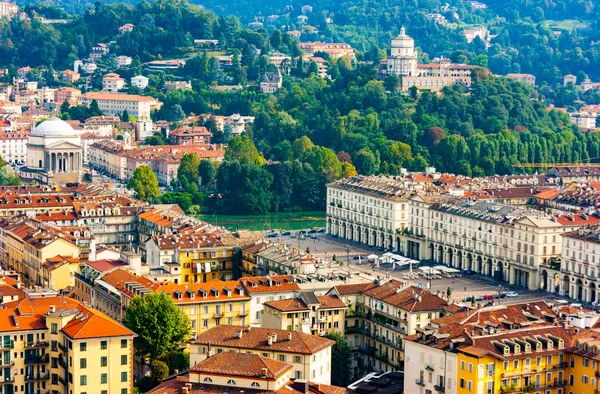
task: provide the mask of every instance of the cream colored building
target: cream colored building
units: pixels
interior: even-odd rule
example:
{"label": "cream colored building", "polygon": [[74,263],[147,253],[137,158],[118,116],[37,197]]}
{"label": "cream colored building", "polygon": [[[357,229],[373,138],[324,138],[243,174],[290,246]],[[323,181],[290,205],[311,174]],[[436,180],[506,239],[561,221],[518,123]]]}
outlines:
{"label": "cream colored building", "polygon": [[292,365],[293,369],[293,378],[309,380],[314,383],[331,384],[331,351],[334,341],[324,338],[303,333],[283,330],[222,325],[205,331],[189,341],[190,351],[190,365],[194,366],[214,354],[224,352],[250,353],[255,354]]}
{"label": "cream colored building", "polygon": [[417,54],[414,47],[414,39],[406,35],[404,27],[402,27],[399,35],[392,40],[391,45],[391,54],[387,61],[387,70],[389,75],[406,76],[417,76]]}
{"label": "cream colored building", "polygon": [[279,329],[291,331],[299,331],[308,334],[324,336],[326,333],[337,332],[344,334],[345,312],[347,308],[341,299],[335,295],[316,296],[312,291],[300,291],[295,293],[295,297],[291,298],[272,301],[264,303],[262,319],[262,327]]}
{"label": "cream colored building", "polygon": [[76,182],[80,179],[83,168],[83,150],[80,137],[69,124],[58,118],[53,117],[38,125],[29,135],[27,145],[27,154],[26,167],[21,169],[21,176],[25,178],[48,184],[57,183]]}
{"label": "cream colored building", "polygon": [[597,303],[600,298],[600,235],[598,227],[593,227],[566,233],[562,235],[561,268],[560,295],[566,296],[581,301],[592,303]]}
{"label": "cream colored building", "polygon": [[239,280],[246,292],[250,294],[251,298],[250,303],[250,312],[247,324],[256,327],[261,327],[263,314],[263,305],[268,302],[290,298],[294,298],[294,292],[301,289],[297,283],[296,283],[291,275],[273,275],[275,276],[252,277],[244,277]]}
{"label": "cream colored building", "polygon": [[404,248],[408,257],[423,260],[429,259],[460,269],[468,269],[510,284],[536,290],[542,288],[542,279],[540,275],[540,266],[547,264],[554,258],[559,257],[561,252],[561,234],[573,228],[562,225],[553,217],[540,212],[493,202],[474,201],[470,199],[463,199],[456,201],[442,201],[438,198],[417,195],[410,200],[410,219],[407,230],[398,234],[399,242]]}
{"label": "cream colored building", "polygon": [[121,115],[126,109],[129,114],[135,118],[150,118],[151,111],[155,109],[160,109],[162,103],[154,98],[147,96],[143,96],[103,92],[89,92],[82,95],[77,98],[78,102],[89,107],[92,101],[96,100],[101,111],[106,115]]}
{"label": "cream colored building", "polygon": [[408,199],[414,191],[403,181],[399,181],[391,177],[371,177],[356,177],[346,178],[327,185],[327,199],[326,212],[327,220],[326,229],[328,234],[372,246],[382,247],[387,249],[396,247],[395,238],[396,232],[405,228],[408,222]]}
{"label": "cream colored building", "polygon": [[18,163],[22,164],[26,162],[28,135],[29,134],[21,132],[4,132],[0,134],[0,154],[3,160],[10,163]]}
{"label": "cream colored building", "polygon": [[102,81],[102,90],[108,92],[117,92],[122,89],[125,85],[125,79],[121,78],[118,74],[114,73],[108,73],[103,76]]}
{"label": "cream colored building", "polygon": [[53,296],[40,298],[26,298],[22,300],[6,303],[0,311],[0,318],[4,323],[0,326],[1,346],[4,350],[1,367],[3,371],[1,387],[4,393],[111,393],[128,394],[133,393],[133,332],[99,312],[89,308],[70,298]]}

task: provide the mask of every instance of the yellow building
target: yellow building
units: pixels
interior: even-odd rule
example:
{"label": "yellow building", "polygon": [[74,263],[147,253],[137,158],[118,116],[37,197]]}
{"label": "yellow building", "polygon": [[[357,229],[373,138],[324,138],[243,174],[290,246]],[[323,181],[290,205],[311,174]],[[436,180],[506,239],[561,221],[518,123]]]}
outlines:
{"label": "yellow building", "polygon": [[74,275],[79,271],[79,258],[58,255],[47,259],[41,266],[42,280],[42,286],[53,289],[58,291],[73,287],[75,283],[75,279]]}
{"label": "yellow building", "polygon": [[133,298],[137,296],[143,296],[150,292],[165,292],[170,295],[174,302],[186,315],[190,321],[193,332],[199,333],[220,325],[238,325],[243,326],[247,324],[250,310],[250,296],[237,281],[229,281],[213,280],[203,283],[185,285],[181,284],[177,285],[171,282],[155,282],[120,268],[111,271],[95,280],[92,290],[92,306],[121,322],[125,317],[125,311]]}
{"label": "yellow building", "polygon": [[307,334],[320,335],[322,336],[329,332],[339,332],[344,336],[344,330],[345,314],[347,307],[341,299],[335,295],[316,296],[312,291],[297,291],[294,298],[283,299],[267,302],[264,305],[262,320],[262,327],[286,330],[291,331],[299,331]]}
{"label": "yellow building", "polygon": [[0,388],[3,394],[10,394],[19,392],[30,393],[114,393],[125,394],[133,392],[133,343],[134,333],[105,315],[95,310],[84,306],[75,300],[64,297],[49,297],[45,298],[25,299],[8,303],[0,311],[0,347],[2,351]]}
{"label": "yellow building", "polygon": [[250,309],[250,296],[237,281],[223,281],[216,279],[205,283],[185,285],[177,285],[168,282],[160,286],[156,291],[165,292],[171,296],[174,302],[186,315],[190,321],[192,332],[199,333],[220,325],[245,326],[249,321],[248,317]]}
{"label": "yellow building", "polygon": [[204,229],[196,227],[190,227],[185,229],[179,229],[177,234],[155,235],[149,238],[145,243],[146,255],[146,263],[153,269],[161,269],[170,274],[167,278],[177,284],[190,284],[209,281],[213,279],[229,280],[233,279],[233,246],[225,245],[222,239],[222,235],[218,230]]}
{"label": "yellow building", "polygon": [[6,254],[5,260],[8,267],[13,269],[22,275],[23,280],[26,284],[33,285],[46,285],[43,280],[43,273],[42,266],[48,258],[54,257],[58,255],[72,257],[79,257],[79,247],[75,244],[59,236],[54,232],[38,227],[40,223],[33,221],[23,220],[16,223],[3,222],[7,224],[3,229],[3,233],[6,244],[5,250]]}
{"label": "yellow building", "polygon": [[600,318],[599,314],[579,310],[573,313],[540,301],[534,303],[484,308],[438,319],[406,340],[405,347],[406,358],[405,369],[405,392],[429,391],[455,394],[487,393],[491,394],[526,393],[562,394],[573,393],[597,393],[600,374],[599,355],[600,333],[582,327],[595,327]]}

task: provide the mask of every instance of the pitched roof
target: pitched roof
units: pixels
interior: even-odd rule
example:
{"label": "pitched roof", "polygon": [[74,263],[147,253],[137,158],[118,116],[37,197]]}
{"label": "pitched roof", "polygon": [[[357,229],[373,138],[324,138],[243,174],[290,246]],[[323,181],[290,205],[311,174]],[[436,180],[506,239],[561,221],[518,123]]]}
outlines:
{"label": "pitched roof", "polygon": [[445,300],[424,289],[420,289],[416,286],[404,287],[402,283],[395,280],[390,281],[379,285],[372,286],[362,292],[365,295],[392,305],[404,310],[413,312],[422,311],[442,310],[449,304]]}
{"label": "pitched roof", "polygon": [[244,286],[247,291],[251,294],[258,293],[301,290],[300,289],[299,285],[293,281],[291,275],[274,275],[276,276],[248,277],[241,278],[240,281]]}
{"label": "pitched roof", "polygon": [[224,374],[234,376],[266,378],[270,380],[275,380],[279,378],[286,372],[294,368],[289,364],[255,354],[230,352],[222,352],[200,362],[191,368],[189,372],[194,372],[214,374]]}
{"label": "pitched roof", "polygon": [[[306,304],[302,298],[290,298],[288,299],[277,300],[264,303],[265,305],[280,311],[285,312],[301,311],[311,309]],[[342,300],[335,295],[316,296],[319,305],[319,309],[335,309],[346,308],[346,306]]]}
{"label": "pitched roof", "polygon": [[61,329],[65,334],[74,339],[94,338],[120,336],[130,336],[135,335],[133,332],[104,314],[92,308],[87,308],[76,300],[62,296],[43,298],[28,298],[3,304],[4,308],[0,309],[0,332],[9,332],[33,330],[47,330],[46,321],[46,316],[50,311],[50,307],[54,305],[57,314],[76,315]]}
{"label": "pitched roof", "polygon": [[[283,330],[252,327],[254,328],[248,328],[237,326],[222,325],[210,329],[197,335],[195,340],[189,342],[203,345],[209,343],[213,346],[223,346],[244,349],[254,349],[307,354],[313,354],[318,352],[333,345],[335,342],[328,339],[299,332],[294,332]],[[277,340],[273,341],[270,346],[267,339],[277,333]],[[243,330],[241,339],[234,336],[241,331]],[[291,335],[291,340],[288,340],[288,335]]]}

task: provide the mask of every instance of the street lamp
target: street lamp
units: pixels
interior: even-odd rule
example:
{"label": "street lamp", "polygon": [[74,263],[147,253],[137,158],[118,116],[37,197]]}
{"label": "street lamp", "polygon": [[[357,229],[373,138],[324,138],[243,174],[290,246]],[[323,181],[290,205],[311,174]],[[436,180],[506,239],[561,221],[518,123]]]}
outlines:
{"label": "street lamp", "polygon": [[349,255],[352,249],[350,245],[349,244],[346,248],[347,258],[347,264],[349,267],[350,263]]}
{"label": "street lamp", "polygon": [[[215,219],[215,226],[218,227],[218,202],[215,202],[215,211],[213,215],[213,216]],[[222,199],[222,195],[220,194],[210,194],[209,197],[209,199]]]}

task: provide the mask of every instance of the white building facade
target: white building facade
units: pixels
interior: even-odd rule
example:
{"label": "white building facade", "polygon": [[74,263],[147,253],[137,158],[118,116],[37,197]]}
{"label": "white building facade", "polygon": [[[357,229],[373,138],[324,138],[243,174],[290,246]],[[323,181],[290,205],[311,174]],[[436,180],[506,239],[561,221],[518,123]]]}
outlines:
{"label": "white building facade", "polygon": [[410,194],[409,188],[401,181],[383,177],[351,177],[327,185],[327,203],[326,210],[327,222],[326,229],[328,234],[368,245],[389,249],[397,246],[395,240],[397,231],[402,231],[408,222],[408,198]]}
{"label": "white building facade", "polygon": [[404,28],[401,28],[400,35],[393,39],[391,45],[391,54],[387,61],[388,74],[399,76],[417,76],[417,54],[414,47],[414,39],[406,35]]}

